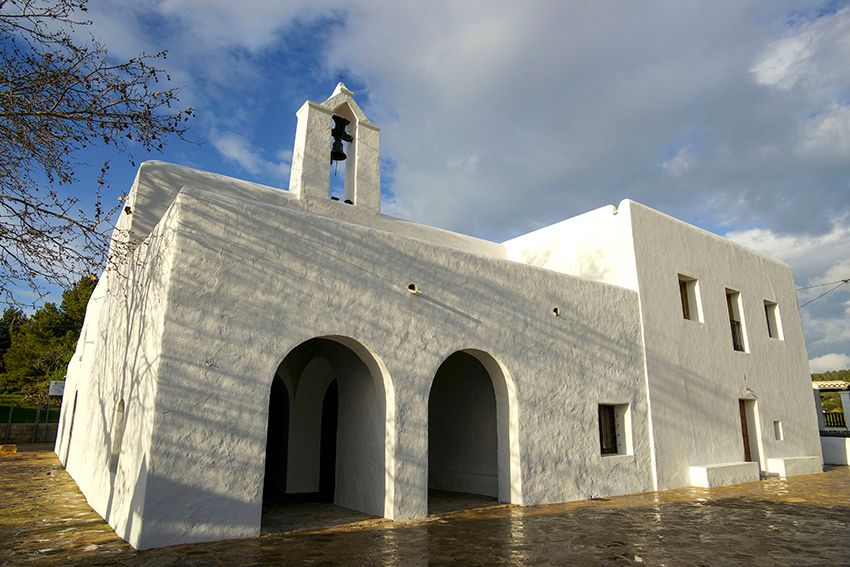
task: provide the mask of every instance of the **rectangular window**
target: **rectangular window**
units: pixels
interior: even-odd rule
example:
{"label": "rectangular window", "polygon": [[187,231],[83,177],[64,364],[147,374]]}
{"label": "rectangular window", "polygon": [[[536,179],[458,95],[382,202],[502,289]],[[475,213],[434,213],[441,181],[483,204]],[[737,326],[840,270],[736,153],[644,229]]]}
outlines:
{"label": "rectangular window", "polygon": [[629,404],[599,404],[598,409],[600,446],[601,455],[632,454],[630,416]]}
{"label": "rectangular window", "polygon": [[733,350],[741,352],[749,352],[744,318],[743,313],[741,294],[737,290],[725,289],[728,314],[730,322]]}
{"label": "rectangular window", "polygon": [[764,305],[768,335],[771,338],[783,340],[781,322],[778,305],[776,302],[765,300]]}
{"label": "rectangular window", "polygon": [[778,441],[782,441],[784,438],[783,430],[782,426],[782,422],[778,420],[773,421],[775,440]]}
{"label": "rectangular window", "polygon": [[683,315],[685,319],[699,322],[703,321],[701,301],[699,295],[699,285],[697,279],[680,274],[678,276],[680,297],[682,306]]}

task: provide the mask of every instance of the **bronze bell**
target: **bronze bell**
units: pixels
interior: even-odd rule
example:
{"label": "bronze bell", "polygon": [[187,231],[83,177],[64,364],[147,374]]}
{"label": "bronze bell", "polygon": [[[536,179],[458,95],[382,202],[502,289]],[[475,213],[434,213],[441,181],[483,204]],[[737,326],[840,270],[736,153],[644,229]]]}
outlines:
{"label": "bronze bell", "polygon": [[345,160],[347,156],[343,150],[343,145],[341,140],[334,140],[332,145],[330,158],[332,162],[337,161],[341,161]]}
{"label": "bronze bell", "polygon": [[345,160],[347,156],[344,152],[342,141],[351,142],[354,138],[344,130],[349,123],[350,125],[350,121],[338,115],[333,115],[334,126],[331,132],[333,139],[330,158],[331,162]]}

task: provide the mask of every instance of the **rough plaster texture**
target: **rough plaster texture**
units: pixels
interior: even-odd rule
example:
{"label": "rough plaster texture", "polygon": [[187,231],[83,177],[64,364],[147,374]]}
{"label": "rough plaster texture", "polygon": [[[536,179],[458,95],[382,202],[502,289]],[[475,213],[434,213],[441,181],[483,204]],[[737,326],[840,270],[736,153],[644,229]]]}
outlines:
{"label": "rough plaster texture", "polygon": [[[395,519],[417,518],[427,514],[429,402],[437,370],[456,352],[475,358],[491,383],[464,387],[495,400],[458,417],[471,430],[484,432],[489,453],[464,464],[448,485],[498,494],[500,500],[520,504],[558,502],[690,484],[690,466],[741,461],[743,451],[737,400],[753,399],[760,459],[821,455],[806,375],[806,355],[788,267],[627,200],[501,245],[388,217],[377,212],[378,132],[342,86],[323,104],[308,103],[300,112],[290,192],[158,162],[142,164],[115,236],[116,250],[125,242],[133,249],[120,271],[108,271],[97,286],[68,376],[56,451],[91,504],[126,541],[139,548],[258,535],[260,528],[270,390],[276,375],[285,383],[290,401],[287,491],[308,493],[317,487],[321,399],[329,381],[339,380],[335,500],[341,505]],[[346,191],[357,193],[354,206],[328,200],[327,131],[310,123],[330,109],[357,118],[354,153],[364,163],[347,168]],[[598,404],[628,404],[629,451],[622,455],[600,455]],[[741,290],[751,353],[732,352],[723,287]],[[699,278],[705,323],[681,320],[676,272]],[[758,310],[764,298],[780,303],[784,340],[767,339]],[[122,448],[113,474],[109,466],[117,405],[125,402]],[[777,418],[784,422],[785,441],[764,438]],[[469,472],[488,479],[485,487],[469,482]],[[738,477],[719,474],[715,482],[736,481]]]}
{"label": "rough plaster texture", "polygon": [[[659,489],[687,485],[687,465],[741,460],[744,454],[738,400],[751,399],[755,414],[750,417],[750,440],[757,443],[761,471],[766,471],[765,459],[796,456],[821,458],[816,417],[811,399],[808,360],[796,299],[796,291],[791,271],[787,265],[635,203],[625,201],[619,208],[627,210],[632,223],[644,335]],[[677,275],[682,273],[699,280],[704,323],[682,318]],[[726,287],[740,291],[748,352],[734,352],[725,295]],[[769,338],[763,300],[779,303],[785,340]],[[774,439],[773,420],[783,421],[784,440]]]}
{"label": "rough plaster texture", "polygon": [[[504,243],[511,258],[572,275],[618,284],[638,291],[646,356],[646,386],[649,393],[654,474],[657,489],[680,487],[691,483],[688,466],[738,461],[744,457],[738,400],[746,398],[752,454],[766,473],[766,458],[798,456],[820,457],[817,418],[808,392],[811,386],[792,273],[785,264],[626,199],[617,208],[605,207]],[[727,287],[740,293],[748,352],[734,352],[725,295]],[[677,276],[682,275],[698,280],[700,321],[683,319]],[[764,300],[778,303],[783,340],[769,338],[764,310]],[[773,420],[783,422],[784,440],[773,437]]]}

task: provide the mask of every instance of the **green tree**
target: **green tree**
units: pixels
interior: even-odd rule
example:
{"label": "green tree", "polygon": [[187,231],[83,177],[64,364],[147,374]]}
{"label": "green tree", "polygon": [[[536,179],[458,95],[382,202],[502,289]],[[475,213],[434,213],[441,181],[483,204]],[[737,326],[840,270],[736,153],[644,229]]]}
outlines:
{"label": "green tree", "polygon": [[[820,373],[815,373],[811,375],[812,381],[850,381],[850,369],[837,370]],[[823,410],[827,412],[840,412],[842,408],[840,397],[838,392],[825,392],[820,394]]]}
{"label": "green tree", "polygon": [[850,381],[850,369],[844,369],[812,374],[812,381]]}
{"label": "green tree", "polygon": [[81,330],[86,306],[97,282],[89,278],[83,278],[64,293],[59,308],[53,303],[47,303],[29,317],[11,337],[11,345],[4,354],[5,373],[0,376],[0,393],[21,394],[34,401],[41,401],[46,395],[48,383],[52,380],[62,380],[75,349]]}
{"label": "green tree", "polygon": [[26,319],[25,314],[20,309],[13,307],[8,307],[0,318],[0,376],[5,372],[4,354],[10,348],[12,340],[12,336],[18,332],[22,324]]}

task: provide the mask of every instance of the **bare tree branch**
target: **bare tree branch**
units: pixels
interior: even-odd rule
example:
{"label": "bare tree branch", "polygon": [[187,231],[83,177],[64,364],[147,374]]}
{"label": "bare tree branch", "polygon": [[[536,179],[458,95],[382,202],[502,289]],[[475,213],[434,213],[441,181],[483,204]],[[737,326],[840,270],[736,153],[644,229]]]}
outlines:
{"label": "bare tree branch", "polygon": [[25,286],[41,297],[47,284],[67,285],[98,269],[105,261],[110,230],[109,219],[118,206],[103,209],[102,194],[110,164],[104,163],[99,176],[93,214],[82,211],[76,198],[62,195],[63,187],[75,182],[78,164],[73,157],[78,151],[96,145],[107,145],[132,159],[131,149],[161,150],[170,136],[184,137],[192,108],[174,110],[178,100],[178,89],[165,86],[171,78],[159,67],[168,53],[142,53],[124,62],[111,61],[105,47],[93,38],[83,43],[71,36],[74,29],[91,23],[77,16],[86,11],[87,0],[0,0],[0,292],[8,302],[15,302],[15,290]]}

